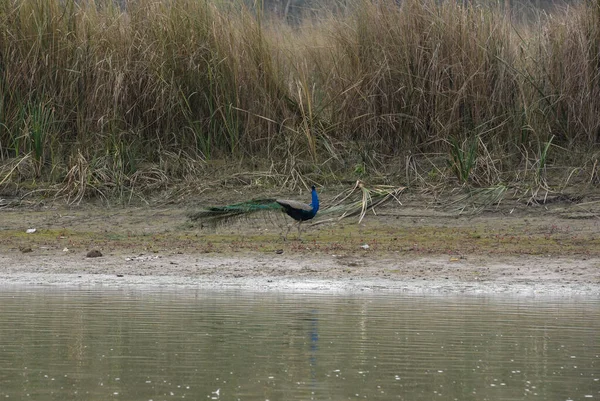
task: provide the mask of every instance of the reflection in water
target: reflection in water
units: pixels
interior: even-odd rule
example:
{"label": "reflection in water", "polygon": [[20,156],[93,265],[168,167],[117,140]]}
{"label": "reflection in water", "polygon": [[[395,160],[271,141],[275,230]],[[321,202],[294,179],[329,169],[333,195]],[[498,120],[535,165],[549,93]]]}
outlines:
{"label": "reflection in water", "polygon": [[237,400],[287,400],[398,399],[521,400],[531,395],[539,399],[574,400],[600,397],[600,299],[552,299],[404,296],[394,295],[316,295],[256,293],[131,290],[89,291],[4,288],[0,293],[0,398],[16,399],[99,400],[115,399],[130,400],[197,399]]}

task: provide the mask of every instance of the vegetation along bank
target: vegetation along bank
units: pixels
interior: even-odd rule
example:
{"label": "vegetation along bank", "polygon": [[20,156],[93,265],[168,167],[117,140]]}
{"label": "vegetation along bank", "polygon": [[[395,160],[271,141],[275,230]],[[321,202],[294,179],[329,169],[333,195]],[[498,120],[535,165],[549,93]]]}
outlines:
{"label": "vegetation along bank", "polygon": [[503,194],[509,187],[534,197],[541,190],[560,193],[566,186],[590,191],[600,183],[598,162],[600,135],[600,1],[587,1],[549,12],[508,10],[502,7],[427,0],[356,2],[344,9],[324,10],[293,21],[241,4],[191,0],[133,1],[124,6],[109,1],[17,0],[0,3],[0,190],[3,196],[35,194],[63,197],[72,204],[89,197],[130,199],[151,192],[168,191],[193,185],[200,190],[219,181],[292,189],[366,178],[372,182],[430,189],[445,185],[488,188]]}

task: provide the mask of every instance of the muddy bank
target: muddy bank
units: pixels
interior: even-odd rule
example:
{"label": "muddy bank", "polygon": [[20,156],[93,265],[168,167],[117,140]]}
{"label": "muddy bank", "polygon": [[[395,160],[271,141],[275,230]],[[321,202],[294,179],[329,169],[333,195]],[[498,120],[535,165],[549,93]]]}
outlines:
{"label": "muddy bank", "polygon": [[496,262],[486,257],[464,257],[458,260],[444,256],[409,259],[403,257],[369,260],[332,255],[306,258],[295,255],[247,255],[235,257],[220,255],[166,255],[110,256],[92,259],[74,255],[62,257],[27,257],[3,254],[0,258],[0,283],[9,284],[118,287],[135,285],[152,286],[180,286],[188,288],[300,291],[305,292],[371,291],[415,293],[523,294],[528,295],[587,295],[600,296],[600,259],[596,258],[578,260],[541,257],[506,258]]}
{"label": "muddy bank", "polygon": [[[354,219],[318,221],[306,226],[301,239],[281,237],[289,220],[280,214],[259,216],[214,228],[191,225],[184,215],[193,207],[177,205],[165,207],[113,208],[88,205],[76,208],[54,205],[31,208],[5,208],[0,210],[0,282],[7,284],[62,285],[178,285],[205,288],[247,288],[255,290],[453,292],[478,293],[572,294],[600,295],[600,211],[560,202],[542,207],[516,207],[510,204],[476,216],[459,216],[433,208],[423,207],[423,203],[406,201],[402,206],[390,205],[369,216],[360,225]],[[103,256],[86,257],[93,249]]]}

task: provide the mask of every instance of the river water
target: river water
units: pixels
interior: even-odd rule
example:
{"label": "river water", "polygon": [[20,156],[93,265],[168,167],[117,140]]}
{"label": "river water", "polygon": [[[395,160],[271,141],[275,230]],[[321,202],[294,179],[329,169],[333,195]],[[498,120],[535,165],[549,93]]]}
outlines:
{"label": "river water", "polygon": [[600,299],[594,298],[562,297],[427,296],[387,294],[334,294],[233,291],[171,290],[152,288],[120,289],[81,289],[14,287],[0,287],[0,399],[30,400],[351,400],[367,399],[386,400],[600,400]]}

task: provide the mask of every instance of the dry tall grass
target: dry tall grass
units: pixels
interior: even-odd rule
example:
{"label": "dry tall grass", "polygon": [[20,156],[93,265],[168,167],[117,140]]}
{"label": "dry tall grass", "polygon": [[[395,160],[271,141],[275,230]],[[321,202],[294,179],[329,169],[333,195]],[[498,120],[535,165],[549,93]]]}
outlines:
{"label": "dry tall grass", "polygon": [[[430,0],[359,2],[342,13],[311,19],[293,27],[240,6],[192,0],[136,0],[122,10],[111,1],[37,0],[13,0],[0,3],[0,158],[11,175],[9,160],[27,156],[36,161],[35,175],[56,182],[92,182],[98,174],[118,187],[143,182],[145,177],[185,178],[210,159],[263,160],[293,172],[341,171],[362,174],[391,165],[390,160],[408,157],[402,177],[420,176],[426,171],[454,174],[458,181],[488,185],[506,179],[506,175],[538,177],[551,160],[567,156],[577,160],[575,167],[583,168],[597,158],[600,135],[600,2],[588,2],[524,23],[514,23],[503,9]],[[419,160],[444,160],[429,167],[414,167]],[[597,152],[584,160],[577,151]],[[459,161],[466,156],[473,158],[467,164]],[[77,179],[68,176],[79,170]]]}

